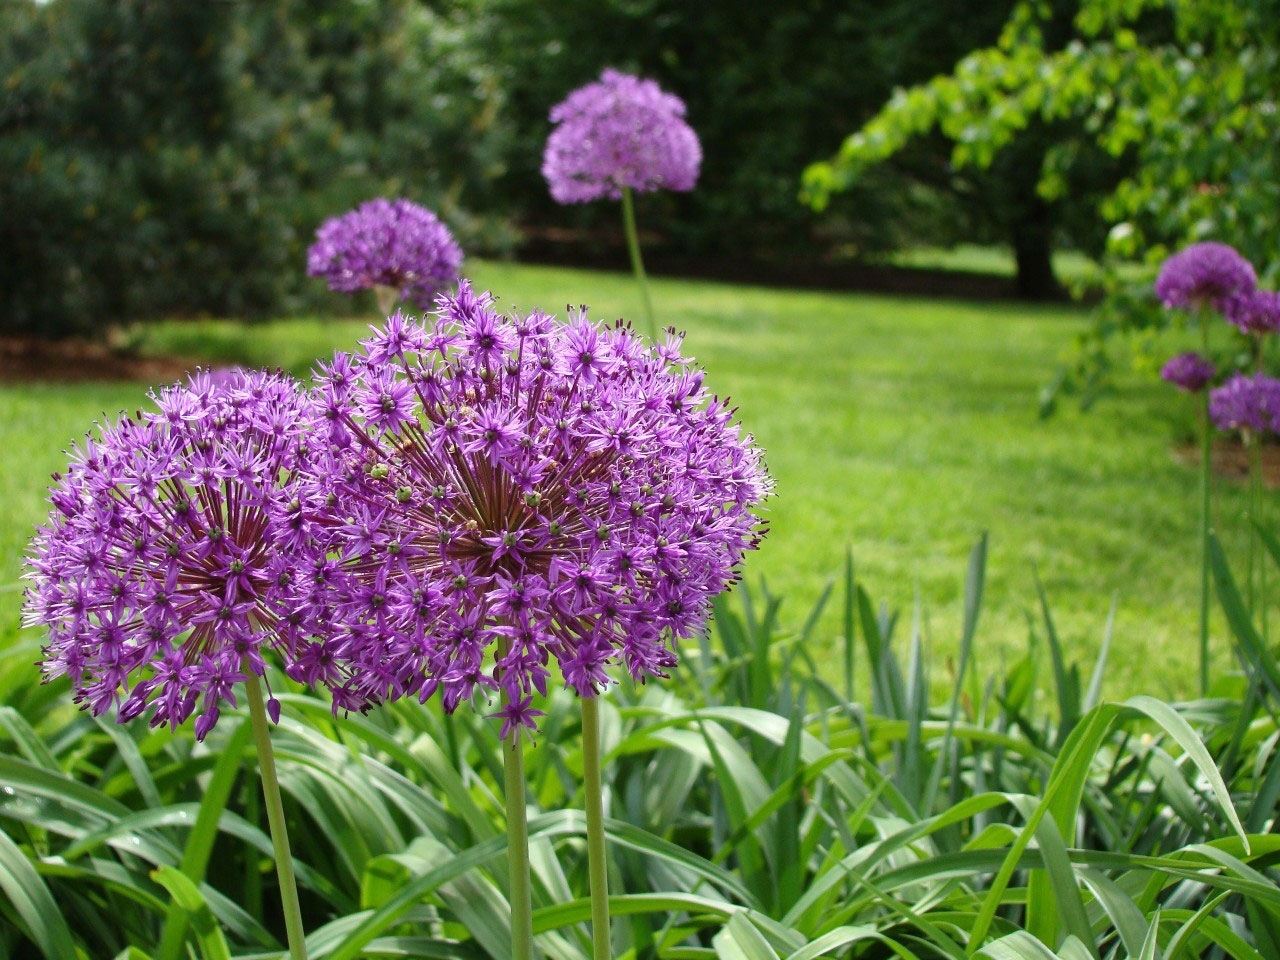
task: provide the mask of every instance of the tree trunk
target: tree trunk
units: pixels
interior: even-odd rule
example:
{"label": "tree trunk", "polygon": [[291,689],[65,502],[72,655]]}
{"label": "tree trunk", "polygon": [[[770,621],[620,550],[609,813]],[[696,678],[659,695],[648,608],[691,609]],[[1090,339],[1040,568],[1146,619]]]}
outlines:
{"label": "tree trunk", "polygon": [[1052,252],[1050,218],[1044,204],[1039,203],[1040,210],[1029,210],[1011,225],[1011,238],[1016,264],[1016,289],[1018,297],[1031,300],[1048,300],[1060,297],[1063,291],[1054,273],[1051,256]]}

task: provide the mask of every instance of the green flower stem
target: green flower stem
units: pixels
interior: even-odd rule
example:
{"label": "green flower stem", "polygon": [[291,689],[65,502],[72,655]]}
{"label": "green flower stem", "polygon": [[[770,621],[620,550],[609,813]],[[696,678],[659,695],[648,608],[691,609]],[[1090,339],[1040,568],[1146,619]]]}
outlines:
{"label": "green flower stem", "polygon": [[400,296],[400,292],[393,287],[379,284],[373,287],[377,306],[382,319],[390,316]]}
{"label": "green flower stem", "polygon": [[650,337],[656,341],[658,332],[654,317],[647,279],[642,260],[635,220],[633,199],[630,187],[622,187],[622,207],[624,226],[632,268],[640,289]]}
{"label": "green flower stem", "polygon": [[606,851],[604,824],[600,747],[599,706],[597,696],[581,697],[584,781],[593,944],[593,960],[610,960],[611,950]]}
{"label": "green flower stem", "polygon": [[257,750],[260,774],[275,858],[289,950],[290,960],[306,960],[305,938],[284,813],[270,738],[270,730],[258,677],[250,672],[246,684],[252,728]]}
{"label": "green flower stem", "polygon": [[[1258,562],[1258,591],[1256,597],[1261,628],[1262,639],[1265,645],[1268,639],[1267,578],[1267,557],[1262,547],[1259,527],[1263,525],[1262,510],[1263,499],[1262,448],[1262,437],[1258,436],[1254,445],[1255,449],[1250,465],[1252,475],[1251,479],[1250,534],[1252,539],[1256,544],[1255,549]],[[1262,374],[1264,365],[1264,342],[1260,334],[1254,338],[1255,348],[1255,373]]]}
{"label": "green flower stem", "polygon": [[[1209,544],[1211,501],[1211,436],[1209,406],[1209,390],[1207,384],[1201,392],[1200,427],[1201,450],[1200,509],[1199,525],[1201,570],[1200,574],[1201,598],[1199,628],[1199,676],[1201,697],[1207,696],[1209,688],[1209,659],[1210,566],[1209,559]],[[1200,317],[1203,356],[1207,357],[1209,348],[1209,329],[1207,313],[1201,310]]]}
{"label": "green flower stem", "polygon": [[508,843],[510,927],[513,960],[533,960],[532,909],[523,751],[519,730],[503,743],[505,800]]}
{"label": "green flower stem", "polygon": [[1255,524],[1257,520],[1259,502],[1260,470],[1260,438],[1254,436],[1252,432],[1245,430],[1244,436],[1249,472],[1249,497],[1248,514],[1249,526],[1247,578],[1247,602],[1250,614],[1255,616],[1258,612],[1257,577],[1257,542],[1258,538]]}

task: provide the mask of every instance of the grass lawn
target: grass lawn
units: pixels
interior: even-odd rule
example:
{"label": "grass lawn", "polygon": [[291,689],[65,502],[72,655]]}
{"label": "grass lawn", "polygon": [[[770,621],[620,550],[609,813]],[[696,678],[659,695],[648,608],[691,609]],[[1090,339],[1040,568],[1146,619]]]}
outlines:
{"label": "grass lawn", "polygon": [[[1183,399],[1149,378],[1132,376],[1120,392],[1085,415],[1069,407],[1047,424],[1036,420],[1036,395],[1087,320],[1078,310],[765,289],[660,279],[652,292],[664,320],[688,330],[689,349],[709,368],[709,384],[741,405],[741,417],[766,447],[779,492],[769,506],[772,534],[747,571],[784,596],[783,621],[797,624],[852,545],[861,578],[875,598],[910,611],[914,595],[924,602],[926,635],[939,666],[957,644],[966,554],[981,531],[991,532],[990,560],[979,650],[980,666],[998,670],[1001,658],[1025,650],[1034,601],[1033,569],[1038,567],[1069,655],[1092,663],[1114,591],[1119,597],[1109,686],[1112,693],[1188,694],[1193,683],[1198,571],[1194,543],[1196,474],[1171,457],[1170,440],[1186,416]],[[0,431],[6,458],[0,477],[0,647],[16,634],[20,556],[31,527],[41,514],[46,475],[64,462],[60,450],[96,416],[138,406],[144,396],[142,384],[0,384]],[[143,334],[143,349],[224,362],[279,365],[303,373],[318,355],[352,344],[364,323],[349,319],[290,319],[259,326],[217,321],[160,324]],[[480,262],[471,270],[476,285],[493,289],[510,307],[562,309],[566,301],[589,304],[597,317],[639,316],[630,276]],[[1233,556],[1240,557],[1244,487],[1231,483],[1221,496],[1221,519]],[[836,632],[834,615],[824,625],[823,644]]]}

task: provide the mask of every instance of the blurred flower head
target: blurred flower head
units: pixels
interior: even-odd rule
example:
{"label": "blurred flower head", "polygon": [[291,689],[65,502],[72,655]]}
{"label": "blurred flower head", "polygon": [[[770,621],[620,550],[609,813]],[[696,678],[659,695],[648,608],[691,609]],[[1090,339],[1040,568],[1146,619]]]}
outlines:
{"label": "blurred flower head", "polygon": [[577,89],[549,112],[554,128],[546,143],[542,170],[554,199],[563,204],[582,202],[604,197],[619,199],[624,187],[640,192],[662,189],[688,191],[697,183],[702,153],[696,134],[684,120],[685,104],[677,97],[661,90],[656,82],[606,68],[599,80]]}
{"label": "blurred flower head", "polygon": [[1267,431],[1276,432],[1280,426],[1280,381],[1262,374],[1248,375],[1237,372],[1230,380],[1210,392],[1209,401],[1211,418],[1219,429],[1225,431],[1246,431],[1257,434]]}
{"label": "blurred flower head", "polygon": [[1212,362],[1198,352],[1185,352],[1172,357],[1161,369],[1161,378],[1186,392],[1196,393],[1204,389],[1214,376],[1215,368]]}
{"label": "blurred flower head", "polygon": [[396,315],[352,356],[340,355],[318,372],[318,404],[329,421],[332,448],[310,462],[304,498],[333,561],[307,601],[333,629],[295,659],[294,677],[336,682],[335,709],[361,709],[371,703],[413,694],[424,700],[438,690],[448,711],[478,691],[504,690],[503,735],[535,724],[531,694],[545,692],[552,664],[581,696],[593,696],[610,682],[606,667],[620,661],[635,679],[662,675],[676,663],[675,643],[704,629],[712,598],[737,578],[741,558],[764,534],[754,510],[771,489],[759,449],[734,421],[733,410],[703,389],[703,376],[684,356],[674,333],[661,346],[647,343],[622,324],[605,327],[574,310],[563,323],[539,312],[505,317],[464,281],[426,324]]}
{"label": "blurred flower head", "polygon": [[[117,421],[73,450],[68,471],[55,477],[48,523],[35,534],[28,563],[24,624],[49,629],[43,664],[45,678],[68,675],[77,701],[97,716],[114,709],[122,723],[151,710],[151,725],[180,723],[199,709],[195,735],[202,739],[216,721],[223,701],[235,704],[234,686],[250,673],[262,675],[268,649],[290,650],[300,624],[291,620],[290,586],[313,575],[316,558],[294,490],[299,462],[309,457],[313,417],[306,397],[289,377],[240,371],[215,381],[206,373],[153,394],[156,409]],[[269,705],[274,718],[280,708],[274,698]]]}
{"label": "blurred flower head", "polygon": [[1246,334],[1258,335],[1277,332],[1280,328],[1280,293],[1266,290],[1253,290],[1246,293],[1237,294],[1227,299],[1223,306],[1224,314],[1228,320]]}
{"label": "blurred flower head", "polygon": [[1221,243],[1206,242],[1193,244],[1166,259],[1162,266],[1155,284],[1155,294],[1167,308],[1193,309],[1208,305],[1222,310],[1229,298],[1253,291],[1256,285],[1256,274],[1251,264],[1231,246]]}
{"label": "blurred flower head", "polygon": [[343,215],[327,220],[317,231],[315,241],[308,251],[308,274],[325,278],[331,290],[353,292],[378,286],[393,288],[402,296],[422,306],[430,304],[434,296],[457,279],[463,254],[447,227],[428,209],[405,199],[387,200],[378,197]]}

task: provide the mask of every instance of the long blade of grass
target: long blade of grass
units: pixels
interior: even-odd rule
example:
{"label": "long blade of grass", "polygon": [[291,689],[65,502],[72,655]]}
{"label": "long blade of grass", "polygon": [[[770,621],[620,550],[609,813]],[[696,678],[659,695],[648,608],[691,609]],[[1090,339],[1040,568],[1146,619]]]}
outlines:
{"label": "long blade of grass", "polygon": [[62,913],[47,886],[20,849],[4,832],[0,830],[0,890],[6,895],[26,929],[26,934],[48,960],[76,960],[77,955],[71,934]]}

